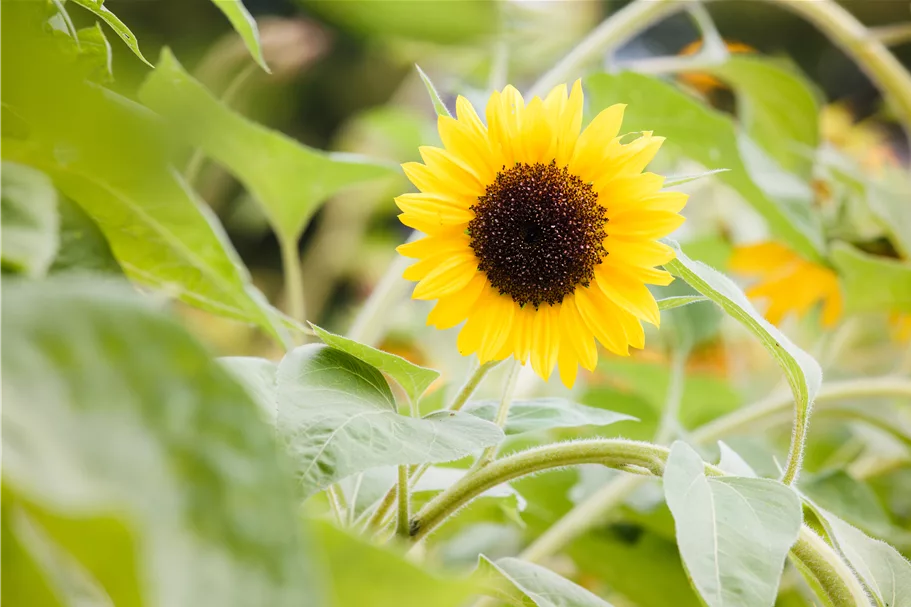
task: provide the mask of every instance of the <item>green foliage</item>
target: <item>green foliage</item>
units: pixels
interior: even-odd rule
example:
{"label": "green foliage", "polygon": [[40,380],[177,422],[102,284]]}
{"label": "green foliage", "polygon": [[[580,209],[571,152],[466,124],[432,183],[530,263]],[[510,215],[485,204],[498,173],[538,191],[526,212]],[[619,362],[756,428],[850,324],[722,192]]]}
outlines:
{"label": "green foliage", "polygon": [[431,99],[434,109],[438,116],[446,116],[451,117],[451,113],[442,100],[435,86],[425,72],[417,65],[414,65],[420,77],[424,84]]}
{"label": "green foliage", "polygon": [[104,21],[121,39],[140,60],[150,67],[155,67],[149,63],[140,51],[138,41],[135,36],[125,24],[113,13],[103,5],[103,0],[71,0],[76,4],[91,12]]}
{"label": "green foliage", "polygon": [[[638,421],[633,416],[584,405],[560,398],[543,398],[531,400],[516,400],[511,403],[507,420],[504,430],[507,435],[515,435],[554,428],[569,428],[585,426],[605,426],[622,421]],[[494,421],[499,405],[498,401],[474,401],[469,403],[461,410],[489,421]]]}
{"label": "green foliage", "polygon": [[57,207],[57,194],[46,175],[29,167],[5,161],[2,165],[2,182],[0,186],[0,217],[2,221],[2,263],[4,270],[20,272],[34,279],[44,275],[53,261],[59,245],[58,229],[59,217]]}
{"label": "green foliage", "polygon": [[96,223],[75,203],[64,198],[57,201],[60,218],[59,235],[59,248],[50,270],[55,273],[72,271],[77,272],[92,272],[114,276],[123,276],[123,271],[114,256],[106,239]]}
{"label": "green foliage", "polygon": [[[58,278],[36,283],[5,284],[3,291],[4,485],[50,516],[29,514],[43,529],[48,542],[98,576],[97,583],[109,592],[125,578],[142,579],[142,605],[160,599],[171,605],[244,605],[263,599],[274,605],[297,604],[300,595],[315,582],[308,569],[289,480],[268,426],[262,422],[252,401],[187,333],[127,288],[84,279]],[[125,528],[137,542],[132,551],[101,557],[113,545],[98,533],[105,529],[122,537],[111,525]],[[111,558],[120,566],[95,567]]]}
{"label": "green foliage", "polygon": [[519,607],[610,607],[610,604],[577,585],[544,567],[513,558],[504,558],[493,561],[481,554],[475,576],[486,580],[490,594],[509,604]]}
{"label": "green foliage", "polygon": [[258,28],[255,20],[249,13],[241,0],[213,0],[214,4],[221,10],[230,21],[232,26],[241,37],[250,54],[263,70],[271,72],[264,58]]}
{"label": "green foliage", "polygon": [[676,442],[671,449],[664,476],[665,495],[676,524],[678,546],[694,586],[709,607],[735,605],[763,607],[774,603],[787,552],[796,540],[802,519],[800,500],[790,488],[772,480],[737,477],[706,477],[702,459],[686,443]]}
{"label": "green foliage", "polygon": [[139,97],[149,107],[168,119],[177,132],[187,141],[230,170],[243,184],[264,210],[274,231],[283,239],[295,242],[321,204],[338,192],[357,183],[393,174],[392,167],[345,155],[324,153],[307,147],[285,135],[257,124],[232,111],[184,71],[171,52],[165,48],[157,65],[140,90]]}
{"label": "green foliage", "polygon": [[886,310],[911,312],[911,263],[867,254],[845,243],[838,242],[833,245],[830,258],[843,279],[845,295],[845,306],[850,311],[877,311]]}

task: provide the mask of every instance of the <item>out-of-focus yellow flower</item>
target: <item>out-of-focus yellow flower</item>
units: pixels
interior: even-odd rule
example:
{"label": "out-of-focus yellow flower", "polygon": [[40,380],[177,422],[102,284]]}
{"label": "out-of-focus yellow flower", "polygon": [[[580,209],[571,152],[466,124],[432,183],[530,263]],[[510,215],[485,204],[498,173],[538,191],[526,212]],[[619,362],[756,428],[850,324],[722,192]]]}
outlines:
{"label": "out-of-focus yellow flower", "polygon": [[907,342],[911,341],[911,314],[905,313],[891,313],[889,320],[895,340],[901,342]]}
{"label": "out-of-focus yellow flower", "polygon": [[823,139],[855,160],[864,168],[880,173],[888,166],[897,166],[900,161],[889,143],[887,133],[881,126],[869,120],[855,122],[852,112],[842,103],[833,103],[823,107],[820,113],[820,134]]}
{"label": "out-of-focus yellow flower", "polygon": [[757,282],[745,292],[752,299],[763,299],[769,301],[765,316],[772,324],[778,324],[790,312],[802,316],[815,304],[822,302],[822,321],[825,326],[833,326],[843,314],[843,298],[837,274],[830,268],[807,260],[781,244],[773,242],[764,242],[745,246],[736,247],[730,262],[730,268],[736,272],[757,277]]}
{"label": "out-of-focus yellow flower", "polygon": [[402,169],[421,192],[397,197],[401,222],[428,235],[423,239],[398,247],[400,254],[420,260],[405,271],[406,279],[418,281],[412,297],[437,302],[427,322],[443,329],[465,322],[456,343],[462,355],[477,354],[481,363],[513,357],[547,379],[556,364],[565,385],[573,385],[580,365],[591,371],[597,362],[596,339],[615,354],[628,355],[630,346],[644,348],[642,320],[659,325],[659,309],[646,284],[668,285],[673,277],[657,267],[674,258],[673,249],[657,240],[679,227],[686,194],[662,191],[664,177],[643,171],[664,140],[647,133],[627,144],[618,136],[625,106],[616,104],[599,113],[582,131],[583,95],[580,81],[568,93],[566,85],[558,86],[543,99],[536,97],[527,102],[511,85],[491,96],[486,109],[486,125],[463,96],[456,101],[457,117],[440,116],[438,125],[444,148],[421,147],[422,163],[406,163]]}
{"label": "out-of-focus yellow flower", "polygon": [[[704,94],[707,94],[715,90],[728,88],[725,84],[713,76],[703,72],[683,72],[678,75],[678,79],[693,88]],[[734,54],[751,54],[756,52],[756,49],[748,45],[738,42],[725,40],[725,45],[729,53]],[[703,40],[700,39],[693,42],[684,47],[678,54],[681,56],[690,56],[695,54],[700,51],[703,45]]]}

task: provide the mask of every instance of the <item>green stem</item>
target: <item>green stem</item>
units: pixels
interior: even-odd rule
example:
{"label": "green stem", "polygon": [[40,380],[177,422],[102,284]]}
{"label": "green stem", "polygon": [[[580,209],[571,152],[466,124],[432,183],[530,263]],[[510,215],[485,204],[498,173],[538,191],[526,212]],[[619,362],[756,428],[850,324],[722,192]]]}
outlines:
{"label": "green stem", "polygon": [[408,465],[402,465],[398,467],[398,481],[397,485],[398,505],[398,513],[396,533],[400,538],[406,539],[409,537],[410,515]]}
{"label": "green stem", "polygon": [[298,251],[298,244],[296,238],[277,234],[281,252],[285,286],[285,295],[288,307],[288,313],[295,320],[299,322],[305,322],[305,306],[302,271]]}
{"label": "green stem", "polygon": [[474,393],[478,386],[490,370],[499,365],[501,361],[490,361],[476,367],[458,392],[453,400],[447,408],[447,410],[454,411],[459,411],[467,402]]}
{"label": "green stem", "polygon": [[679,349],[675,350],[671,358],[670,374],[663,413],[655,439],[656,444],[664,444],[669,442],[679,433],[679,411],[682,399],[685,377],[685,367],[690,349],[689,344],[683,344]]}
{"label": "green stem", "polygon": [[791,549],[790,556],[793,563],[813,580],[814,590],[820,591],[833,607],[870,607],[871,603],[863,587],[855,575],[829,544],[807,526],[802,524],[798,540]]}
{"label": "green stem", "polygon": [[[522,366],[518,360],[513,359],[510,363],[510,365],[494,423],[500,428],[504,428],[506,424],[516,385]],[[474,470],[488,465],[494,459],[499,449],[499,445],[492,445],[484,450],[474,466]]]}

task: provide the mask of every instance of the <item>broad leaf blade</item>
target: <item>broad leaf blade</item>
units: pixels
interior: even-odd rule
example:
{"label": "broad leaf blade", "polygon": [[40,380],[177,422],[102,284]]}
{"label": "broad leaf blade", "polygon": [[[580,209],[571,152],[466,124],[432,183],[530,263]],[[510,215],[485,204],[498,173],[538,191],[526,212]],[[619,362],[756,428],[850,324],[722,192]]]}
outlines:
{"label": "broad leaf blade", "polygon": [[279,365],[277,376],[278,404],[277,427],[292,457],[304,494],[309,495],[353,474],[375,467],[452,461],[498,443],[503,437],[502,431],[495,425],[461,412],[440,411],[419,419],[398,415],[390,387],[377,369],[346,353],[326,346],[313,344],[297,348],[287,355]]}
{"label": "broad leaf blade", "polygon": [[43,173],[30,167],[10,162],[3,162],[0,174],[0,219],[2,223],[2,267],[21,273],[32,278],[43,276],[51,265],[58,249],[58,231],[59,217],[57,205],[57,194],[49,178]]}
{"label": "broad leaf blade", "polygon": [[376,368],[393,378],[405,391],[414,404],[427,389],[440,375],[438,371],[416,365],[399,356],[394,355],[336,334],[331,333],[310,322],[310,325],[323,342],[336,349],[343,351]]}
{"label": "broad leaf blade", "polygon": [[278,365],[266,359],[254,357],[225,357],[218,360],[222,365],[247,392],[266,414],[268,420],[274,424],[277,416],[277,393],[276,380]]}
{"label": "broad leaf blade", "polygon": [[189,75],[166,48],[162,53],[158,67],[147,79],[140,90],[139,97],[146,105],[165,117],[187,142],[199,148],[234,174],[263,208],[274,230],[284,239],[296,241],[312,216],[329,197],[352,185],[393,174],[396,168],[347,155],[327,153],[310,148],[277,131],[270,130],[232,111]]}
{"label": "broad leaf blade", "polygon": [[[293,486],[281,461],[279,448],[251,399],[178,324],[164,317],[130,288],[70,278],[3,285],[4,483],[25,498],[52,512],[78,513],[80,517],[116,515],[132,531],[142,549],[134,555],[120,555],[122,564],[135,557],[143,582],[144,604],[193,605],[296,605],[315,583],[305,559]],[[68,526],[66,538],[45,524],[54,541],[89,546],[98,540],[96,526]]]}
{"label": "broad leaf blade", "polygon": [[154,67],[143,55],[139,48],[138,41],[135,36],[125,24],[113,13],[103,5],[103,0],[73,0],[74,3],[88,10],[107,23],[121,39],[133,52],[138,57],[149,67]]}
{"label": "broad leaf blade", "polygon": [[547,568],[515,558],[502,558],[494,562],[481,554],[474,577],[484,581],[490,595],[512,605],[534,607],[611,607],[609,603]]}
{"label": "broad leaf blade", "polygon": [[832,245],[831,258],[844,282],[845,302],[846,309],[853,312],[868,311],[892,311],[911,312],[911,263],[867,254],[841,241]]}
{"label": "broad leaf blade", "polygon": [[[599,408],[591,407],[560,398],[541,398],[532,400],[516,400],[511,403],[507,420],[504,430],[507,435],[514,435],[554,428],[568,428],[586,426],[604,426],[623,421],[638,421],[636,417]],[[462,410],[487,421],[494,421],[499,405],[498,401],[474,401],[468,403]]]}
{"label": "broad leaf blade", "polygon": [[241,0],[213,0],[213,2],[226,16],[235,30],[241,37],[245,45],[253,58],[267,73],[271,73],[263,55],[258,28],[255,20],[249,13]]}
{"label": "broad leaf blade", "polygon": [[787,552],[797,539],[802,520],[801,503],[795,492],[774,480],[737,477],[706,477],[702,460],[692,448],[679,441],[672,446],[664,474],[664,487],[666,499],[674,518],[679,549],[695,588],[709,607],[766,607],[774,603]]}

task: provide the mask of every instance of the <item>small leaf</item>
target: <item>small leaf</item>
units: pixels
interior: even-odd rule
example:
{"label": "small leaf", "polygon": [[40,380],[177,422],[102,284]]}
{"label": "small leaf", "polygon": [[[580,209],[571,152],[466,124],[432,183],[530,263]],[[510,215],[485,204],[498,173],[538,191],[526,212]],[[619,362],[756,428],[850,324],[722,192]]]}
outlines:
{"label": "small leaf", "polygon": [[607,602],[578,585],[542,566],[515,558],[502,558],[495,562],[480,554],[477,571],[472,576],[486,585],[488,594],[500,600],[519,607],[612,607]]}
{"label": "small leaf", "polygon": [[709,298],[756,336],[784,371],[795,400],[796,411],[799,418],[806,418],[822,382],[822,370],[818,363],[760,315],[733,281],[708,265],[689,259],[674,241],[669,243],[676,251],[676,259],[664,266],[673,274],[682,278],[697,291]]}
{"label": "small leaf", "polygon": [[399,356],[394,355],[336,334],[331,333],[310,322],[310,325],[323,342],[332,347],[347,353],[376,368],[391,377],[405,390],[412,402],[416,403],[427,389],[440,375],[438,371],[416,365]]}
{"label": "small leaf", "polygon": [[57,194],[49,178],[43,173],[27,166],[10,162],[3,162],[0,174],[0,219],[2,223],[2,268],[22,273],[32,278],[42,277],[51,265],[58,249],[58,230],[59,218],[57,204]]}
{"label": "small leaf", "polygon": [[665,496],[675,522],[677,540],[681,556],[697,591],[709,607],[767,607],[774,604],[787,553],[797,539],[802,520],[801,503],[795,492],[779,482],[767,479],[732,477],[706,477],[702,460],[692,448],[679,441],[672,446],[664,474]]}
{"label": "small leaf", "polygon": [[[367,542],[363,538],[355,537],[325,522],[314,522],[314,527],[321,546],[321,554],[324,558],[334,607],[459,607],[476,591],[475,585],[461,578],[441,575],[428,571],[403,557],[399,552],[385,549]],[[305,600],[300,605],[310,605],[305,594],[297,598]]]}
{"label": "small leaf", "polygon": [[422,69],[416,63],[415,66],[424,84],[431,99],[434,108],[438,116],[447,116],[451,117],[451,113],[445,105],[440,96],[437,90],[430,79]]}
{"label": "small leaf", "polygon": [[250,14],[241,0],[211,0],[221,10],[230,21],[232,26],[241,37],[245,45],[253,58],[267,73],[271,73],[263,55],[258,27],[255,20]]}
{"label": "small leaf", "polygon": [[835,242],[831,249],[831,259],[844,281],[845,306],[848,311],[894,311],[911,312],[911,263],[865,253],[844,242]]}
{"label": "small leaf", "polygon": [[911,607],[911,564],[894,548],[884,542],[871,538],[856,528],[817,506],[813,505],[813,509],[826,529],[829,538],[859,576],[874,597],[879,607]]}
{"label": "small leaf", "polygon": [[251,357],[223,357],[218,360],[223,366],[247,392],[266,414],[268,420],[274,425],[277,415],[277,393],[276,380],[278,364],[263,358]]}
{"label": "small leaf", "polygon": [[659,310],[666,310],[704,301],[710,301],[707,297],[700,295],[695,296],[675,296],[658,299],[657,302]]}
{"label": "small leaf", "polygon": [[750,478],[756,478],[757,475],[750,465],[735,451],[722,441],[718,441],[718,445],[720,453],[718,468],[730,475],[734,476]]}
{"label": "small leaf", "polygon": [[666,177],[663,184],[664,189],[674,187],[729,171],[731,169],[722,168],[702,172],[696,174],[673,176]]}
{"label": "small leaf", "polygon": [[277,372],[278,431],[285,441],[296,467],[304,495],[309,495],[353,474],[380,466],[445,462],[455,460],[500,442],[504,435],[497,426],[462,412],[439,411],[420,419],[398,415],[391,390],[382,375],[377,369],[346,353],[323,345],[312,344],[296,348],[281,361]]}
{"label": "small leaf", "polygon": [[277,131],[272,130],[251,121],[230,109],[187,73],[169,50],[165,48],[162,52],[158,67],[147,78],[140,90],[139,97],[146,105],[169,120],[177,132],[189,143],[199,148],[234,174],[263,208],[272,227],[281,238],[295,242],[319,206],[336,193],[355,184],[393,174],[398,170],[391,165],[379,164],[352,155],[327,153],[310,148]]}
{"label": "small leaf", "polygon": [[76,4],[88,10],[107,23],[132,51],[138,57],[149,67],[154,67],[142,54],[139,48],[138,41],[128,27],[112,12],[103,6],[103,0],[71,0]]}
{"label": "small leaf", "polygon": [[108,82],[113,81],[112,49],[99,23],[95,22],[94,26],[80,29],[77,33],[80,60],[94,67],[94,75],[99,81]]}
{"label": "small leaf", "polygon": [[[532,400],[516,400],[511,403],[507,420],[504,430],[507,435],[515,435],[554,428],[568,428],[584,426],[605,426],[622,421],[638,421],[637,418],[624,414],[580,404],[562,398],[540,398]],[[494,421],[499,405],[498,401],[474,401],[468,403],[462,410],[485,420]]]}

